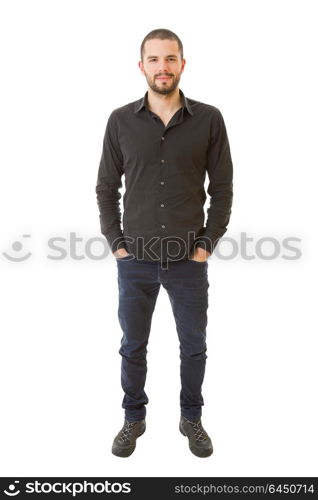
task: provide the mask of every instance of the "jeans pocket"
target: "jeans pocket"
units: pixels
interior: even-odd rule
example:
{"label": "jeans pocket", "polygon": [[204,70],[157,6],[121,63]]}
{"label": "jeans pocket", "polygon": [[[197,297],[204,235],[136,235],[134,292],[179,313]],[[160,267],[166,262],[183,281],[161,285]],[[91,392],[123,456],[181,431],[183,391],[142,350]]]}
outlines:
{"label": "jeans pocket", "polygon": [[134,258],[133,254],[129,254],[123,257],[115,257],[116,261],[131,260],[135,259]]}
{"label": "jeans pocket", "polygon": [[203,261],[199,261],[192,259],[186,259],[190,262],[194,262],[193,263],[201,265],[203,264],[207,264],[207,260]]}

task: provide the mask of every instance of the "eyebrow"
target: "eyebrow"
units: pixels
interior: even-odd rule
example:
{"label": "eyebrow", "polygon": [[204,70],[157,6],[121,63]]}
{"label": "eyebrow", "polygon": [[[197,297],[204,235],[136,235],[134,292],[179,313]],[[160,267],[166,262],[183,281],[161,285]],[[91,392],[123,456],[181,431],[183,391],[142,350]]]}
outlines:
{"label": "eyebrow", "polygon": [[[172,57],[177,58],[177,55],[173,54],[165,56],[166,57]],[[157,58],[159,56],[148,56],[147,59],[153,58]]]}

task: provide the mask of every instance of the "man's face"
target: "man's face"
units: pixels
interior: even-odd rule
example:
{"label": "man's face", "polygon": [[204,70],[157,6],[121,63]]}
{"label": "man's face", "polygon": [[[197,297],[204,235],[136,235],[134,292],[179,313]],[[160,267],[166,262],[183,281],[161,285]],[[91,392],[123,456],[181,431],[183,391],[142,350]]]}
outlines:
{"label": "man's face", "polygon": [[144,48],[143,60],[139,62],[139,67],[141,71],[145,76],[149,87],[155,92],[161,94],[168,94],[174,91],[178,85],[185,65],[185,59],[181,59],[181,55],[176,41],[168,40],[153,39],[146,42]]}

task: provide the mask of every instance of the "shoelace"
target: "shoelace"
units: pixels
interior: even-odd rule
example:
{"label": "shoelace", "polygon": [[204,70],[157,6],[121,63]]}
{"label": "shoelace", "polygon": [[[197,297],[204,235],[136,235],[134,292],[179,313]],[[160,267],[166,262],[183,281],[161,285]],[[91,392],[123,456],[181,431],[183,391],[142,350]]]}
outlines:
{"label": "shoelace", "polygon": [[206,439],[207,435],[202,426],[201,420],[200,420],[197,422],[195,422],[187,420],[188,423],[190,423],[194,431],[194,435],[196,440],[198,441],[202,441]]}
{"label": "shoelace", "polygon": [[129,441],[129,434],[133,428],[133,427],[135,424],[135,422],[131,422],[125,421],[123,428],[121,432],[120,438],[125,442],[125,441]]}

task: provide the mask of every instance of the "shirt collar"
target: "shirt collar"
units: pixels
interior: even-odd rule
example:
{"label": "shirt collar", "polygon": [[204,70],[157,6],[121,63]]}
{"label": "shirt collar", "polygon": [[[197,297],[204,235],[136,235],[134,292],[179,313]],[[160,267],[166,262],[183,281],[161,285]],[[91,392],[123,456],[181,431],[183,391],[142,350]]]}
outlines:
{"label": "shirt collar", "polygon": [[[144,98],[142,98],[136,102],[134,112],[137,113],[142,109],[144,108],[148,109],[147,98],[148,94],[148,90],[143,97]],[[188,100],[185,96],[181,89],[179,89],[179,93],[181,97],[182,101],[182,107],[187,109],[190,115],[194,115],[192,109]]]}

